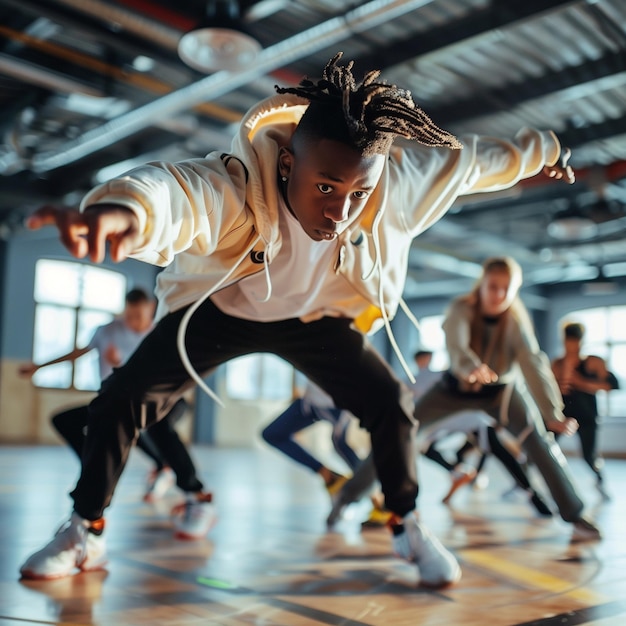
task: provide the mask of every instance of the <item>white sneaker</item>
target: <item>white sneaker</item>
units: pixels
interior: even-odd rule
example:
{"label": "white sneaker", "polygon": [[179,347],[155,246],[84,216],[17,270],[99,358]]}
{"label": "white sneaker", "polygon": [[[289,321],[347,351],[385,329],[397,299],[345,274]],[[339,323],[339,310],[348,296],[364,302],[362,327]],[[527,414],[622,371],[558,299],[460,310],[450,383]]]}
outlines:
{"label": "white sneaker", "polygon": [[420,585],[431,588],[441,588],[459,581],[461,577],[461,569],[455,558],[425,526],[419,522],[413,513],[409,513],[402,519],[403,527],[391,527],[393,534],[392,540],[394,552],[399,556],[416,564],[419,570],[420,580]]}
{"label": "white sneaker", "polygon": [[[95,534],[89,530],[95,524],[85,519],[73,512],[70,519],[61,526],[51,541],[43,548],[29,557],[20,569],[22,577],[30,579],[53,579],[70,575],[76,569],[83,571],[88,571],[102,568],[106,563],[106,549],[104,536]],[[104,519],[100,527],[104,529]]]}
{"label": "white sneaker", "polygon": [[489,476],[483,472],[481,472],[474,478],[472,482],[472,486],[474,490],[485,490],[489,485]]}
{"label": "white sneaker", "polygon": [[143,498],[145,502],[154,502],[163,498],[167,491],[176,484],[176,478],[174,473],[168,466],[159,471],[153,470],[149,473],[147,490]]}
{"label": "white sneaker", "polygon": [[214,525],[217,518],[214,504],[212,502],[212,494],[190,494],[190,497],[183,503],[174,507],[171,514],[175,537],[180,539],[193,540],[203,538],[211,529]]}

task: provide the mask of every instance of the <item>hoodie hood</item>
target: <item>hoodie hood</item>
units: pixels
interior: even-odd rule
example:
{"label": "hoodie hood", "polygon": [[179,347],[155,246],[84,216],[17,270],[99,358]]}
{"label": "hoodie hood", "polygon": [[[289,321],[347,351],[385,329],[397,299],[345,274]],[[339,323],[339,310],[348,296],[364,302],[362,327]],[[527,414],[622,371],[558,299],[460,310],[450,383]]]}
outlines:
{"label": "hoodie hood", "polygon": [[255,217],[257,230],[266,247],[268,261],[276,255],[280,247],[278,224],[278,204],[275,197],[280,193],[277,185],[278,175],[277,167],[279,151],[281,147],[290,145],[291,137],[299,121],[309,104],[307,100],[294,95],[286,94],[273,96],[261,101],[244,116],[238,132],[232,141],[230,155],[243,163],[247,170],[248,179],[247,184],[248,189],[247,200]]}

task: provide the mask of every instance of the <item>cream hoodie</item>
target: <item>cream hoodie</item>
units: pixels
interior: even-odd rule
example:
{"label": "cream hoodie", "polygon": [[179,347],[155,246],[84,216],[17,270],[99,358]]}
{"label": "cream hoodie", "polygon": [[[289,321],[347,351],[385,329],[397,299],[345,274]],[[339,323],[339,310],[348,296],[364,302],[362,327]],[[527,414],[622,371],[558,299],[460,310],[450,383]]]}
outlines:
{"label": "cream hoodie", "polygon": [[[139,167],[90,191],[81,204],[81,209],[101,203],[122,205],[132,210],[138,218],[143,237],[130,257],[167,268],[157,278],[158,317],[204,298],[218,289],[252,273],[265,270],[271,292],[271,263],[281,246],[278,224],[277,160],[279,148],[287,144],[308,103],[295,95],[277,95],[262,101],[245,116],[228,154],[211,153],[204,158],[175,163],[155,162]],[[523,129],[511,140],[472,135],[461,137],[464,149],[432,148],[404,140],[395,141],[378,185],[371,195],[360,219],[340,236],[335,270],[343,275],[363,299],[363,313],[354,323],[363,332],[375,331],[383,320],[388,327],[400,304],[408,312],[401,298],[406,278],[409,249],[414,238],[441,218],[460,194],[501,190],[540,172],[543,166],[556,164],[561,148],[553,132]]]}

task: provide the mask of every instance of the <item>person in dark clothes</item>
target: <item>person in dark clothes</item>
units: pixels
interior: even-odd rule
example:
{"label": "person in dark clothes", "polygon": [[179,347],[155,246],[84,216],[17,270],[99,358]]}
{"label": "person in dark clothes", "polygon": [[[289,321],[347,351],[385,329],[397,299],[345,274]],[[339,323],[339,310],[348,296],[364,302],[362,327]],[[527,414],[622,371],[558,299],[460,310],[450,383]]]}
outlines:
{"label": "person in dark clothes", "polygon": [[596,486],[603,499],[610,499],[602,473],[603,461],[598,451],[599,420],[596,395],[598,391],[608,391],[619,388],[618,380],[607,368],[607,364],[601,357],[581,354],[581,347],[586,328],[580,323],[571,322],[564,325],[563,332],[564,355],[552,360],[552,368],[564,400],[564,415],[576,418],[579,424],[578,435],[584,460],[596,475]]}

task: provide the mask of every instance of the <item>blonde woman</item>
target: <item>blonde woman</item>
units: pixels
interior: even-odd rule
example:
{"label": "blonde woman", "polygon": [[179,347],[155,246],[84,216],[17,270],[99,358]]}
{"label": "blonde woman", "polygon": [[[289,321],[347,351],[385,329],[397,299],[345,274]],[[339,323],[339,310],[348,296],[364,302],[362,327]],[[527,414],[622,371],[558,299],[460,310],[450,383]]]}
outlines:
{"label": "blonde woman", "polygon": [[573,540],[600,539],[600,531],[583,513],[584,506],[574,487],[565,458],[552,433],[570,435],[576,432],[578,425],[576,419],[564,416],[562,398],[547,356],[540,350],[529,315],[518,294],[522,283],[522,269],[514,259],[504,257],[485,260],[481,275],[472,291],[453,300],[448,309],[443,325],[451,364],[449,370],[416,404],[415,415],[421,424],[430,424],[461,410],[484,410],[521,441],[530,461],[535,464],[545,481],[563,519],[573,524]]}

